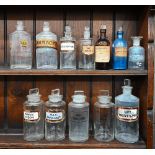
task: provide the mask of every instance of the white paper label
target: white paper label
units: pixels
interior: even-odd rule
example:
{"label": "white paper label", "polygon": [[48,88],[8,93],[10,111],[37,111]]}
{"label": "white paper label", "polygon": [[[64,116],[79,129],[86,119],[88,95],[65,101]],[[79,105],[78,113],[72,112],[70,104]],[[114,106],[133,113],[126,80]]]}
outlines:
{"label": "white paper label", "polygon": [[74,49],[74,43],[72,42],[65,42],[61,43],[61,50],[64,51],[73,51]]}
{"label": "white paper label", "polygon": [[118,108],[118,113],[117,118],[120,120],[128,122],[133,122],[137,120],[138,118],[138,109],[136,108]]}
{"label": "white paper label", "polygon": [[24,111],[24,117],[25,121],[29,121],[27,122],[32,121],[37,121],[39,118],[39,113],[38,112],[34,112]]}
{"label": "white paper label", "polygon": [[62,112],[56,112],[54,113],[50,112],[46,112],[46,120],[51,121],[57,121],[62,119],[63,117],[63,116]]}

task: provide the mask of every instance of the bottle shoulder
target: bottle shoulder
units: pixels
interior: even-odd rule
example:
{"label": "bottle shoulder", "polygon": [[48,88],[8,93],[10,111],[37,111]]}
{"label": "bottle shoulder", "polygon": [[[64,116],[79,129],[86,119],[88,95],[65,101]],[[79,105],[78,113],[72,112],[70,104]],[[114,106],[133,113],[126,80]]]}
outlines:
{"label": "bottle shoulder", "polygon": [[52,107],[62,107],[66,105],[67,104],[63,101],[57,102],[46,101],[45,104],[45,106]]}
{"label": "bottle shoulder", "polygon": [[95,46],[110,46],[110,41],[106,38],[103,39],[99,38],[96,43]]}
{"label": "bottle shoulder", "polygon": [[129,48],[129,51],[134,51],[137,52],[135,51],[140,52],[144,52],[146,50],[141,46],[133,46]]}
{"label": "bottle shoulder", "polygon": [[23,35],[31,37],[30,33],[29,33],[25,31],[15,31],[11,33],[10,32],[10,36],[19,36]]}
{"label": "bottle shoulder", "polygon": [[89,103],[88,102],[82,103],[78,103],[70,102],[68,105],[68,107],[72,107],[79,108],[89,107]]}
{"label": "bottle shoulder", "polygon": [[114,103],[110,102],[110,103],[105,104],[98,102],[97,101],[94,105],[95,107],[102,108],[110,108],[114,107]]}
{"label": "bottle shoulder", "polygon": [[114,40],[113,45],[113,46],[117,47],[115,46],[122,46],[127,47],[127,41],[126,40],[122,38],[123,39],[118,38]]}
{"label": "bottle shoulder", "polygon": [[57,35],[56,34],[49,31],[50,32],[43,32],[45,31],[41,32],[36,35],[36,39],[43,39],[41,38],[48,39],[52,39],[56,41],[57,41]]}
{"label": "bottle shoulder", "polygon": [[37,102],[33,102],[25,101],[24,104],[26,106],[37,106],[44,105],[44,102],[41,100]]}
{"label": "bottle shoulder", "polygon": [[126,95],[122,94],[115,97],[115,103],[116,105],[129,106],[139,106],[139,98],[131,94],[132,95]]}

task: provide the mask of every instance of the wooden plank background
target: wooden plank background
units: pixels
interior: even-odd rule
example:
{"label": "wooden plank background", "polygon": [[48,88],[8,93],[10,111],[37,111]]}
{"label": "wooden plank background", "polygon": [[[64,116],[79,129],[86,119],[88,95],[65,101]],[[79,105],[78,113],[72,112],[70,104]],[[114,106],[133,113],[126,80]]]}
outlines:
{"label": "wooden plank background", "polygon": [[[58,7],[54,9],[47,7],[42,8],[42,7],[35,8],[29,7],[26,9],[17,7],[17,8],[6,9],[7,21],[7,37],[11,32],[15,31],[15,27],[17,20],[24,20],[25,26],[26,31],[30,33],[35,40],[35,35],[42,31],[42,25],[45,20],[50,22],[51,30],[52,32],[56,33],[59,37],[63,36],[63,33],[65,25],[70,25],[73,30],[73,36],[75,36],[77,41],[77,57],[78,59],[79,45],[79,39],[83,37],[84,26],[90,26],[91,30],[91,34],[95,41],[97,40],[98,36],[99,29],[101,24],[107,24],[107,36],[111,43],[115,39],[115,35],[118,27],[123,25],[125,39],[129,40],[128,41],[128,46],[131,46],[131,41],[130,37],[133,35],[137,35],[139,31],[138,29],[139,25],[139,17],[138,10],[125,9],[119,8],[120,9],[111,8],[95,7],[97,8],[87,7],[85,8],[81,7],[79,12],[79,8],[75,7],[76,8],[66,7],[67,8]],[[88,76],[69,76],[71,77],[63,76],[55,76],[31,77],[25,76],[24,78],[19,76],[10,76],[7,80],[7,88],[5,96],[5,104],[4,101],[4,94],[3,89],[0,90],[0,127],[3,127],[4,121],[3,122],[4,114],[4,105],[7,104],[7,111],[6,120],[8,120],[7,124],[8,128],[18,129],[22,129],[22,120],[23,118],[22,113],[23,103],[26,99],[27,94],[29,89],[34,87],[38,87],[44,101],[47,101],[48,96],[51,92],[51,89],[60,88],[65,100],[67,104],[71,101],[71,97],[75,90],[84,90],[87,97],[87,101],[90,102],[90,122],[92,123],[93,117],[93,105],[97,100],[97,96],[100,89],[109,89],[111,95],[115,96],[121,93],[122,89],[121,88],[123,81],[125,77],[121,76],[117,77],[113,76],[94,76],[96,77]],[[0,64],[3,64],[4,58],[4,47],[3,40],[4,32],[3,30],[4,26],[3,13],[0,13]],[[132,78],[132,82],[135,89],[133,94],[141,95],[135,92],[144,87],[148,84],[143,81],[147,80],[147,76],[143,78]],[[7,43],[7,60],[6,64],[10,65],[9,64],[9,40]],[[3,77],[0,77],[0,87],[4,88]],[[143,106],[144,102],[148,102],[145,97],[140,105]],[[144,83],[143,87],[137,85],[138,80],[140,85]],[[143,91],[140,91],[142,96],[146,96]],[[35,47],[32,54],[35,56]],[[92,130],[93,123],[90,127]],[[145,106],[143,110],[147,110]],[[143,117],[139,118],[143,120]],[[32,44],[35,45],[35,42]],[[35,58],[34,61],[35,64]]]}

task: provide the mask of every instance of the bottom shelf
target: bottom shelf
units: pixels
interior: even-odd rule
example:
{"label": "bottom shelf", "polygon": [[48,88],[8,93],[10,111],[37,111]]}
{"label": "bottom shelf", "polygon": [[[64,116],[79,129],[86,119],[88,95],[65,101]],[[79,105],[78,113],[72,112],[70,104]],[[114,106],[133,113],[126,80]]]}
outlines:
{"label": "bottom shelf", "polygon": [[137,143],[131,144],[127,144],[121,143],[115,140],[111,142],[107,143],[104,143],[96,141],[93,137],[90,137],[88,141],[83,143],[75,143],[68,140],[68,137],[64,140],[60,142],[49,142],[45,140],[43,140],[36,142],[28,142],[23,140],[23,135],[0,135],[0,148],[31,148],[54,149],[65,149],[65,148],[69,149],[88,148],[124,148],[135,149],[139,149],[146,148],[145,142],[142,140],[138,141]]}

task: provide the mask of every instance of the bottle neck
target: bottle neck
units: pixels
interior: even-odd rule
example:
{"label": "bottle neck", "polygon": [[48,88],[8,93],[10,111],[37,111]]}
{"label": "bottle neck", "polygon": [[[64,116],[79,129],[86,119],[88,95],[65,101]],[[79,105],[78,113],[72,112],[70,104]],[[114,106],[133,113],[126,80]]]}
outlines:
{"label": "bottle neck", "polygon": [[100,39],[102,39],[106,38],[106,29],[101,29],[100,32]]}
{"label": "bottle neck", "polygon": [[122,39],[123,38],[123,34],[125,33],[122,32],[117,32],[117,38]]}
{"label": "bottle neck", "polygon": [[123,94],[127,95],[131,95],[132,93],[132,87],[127,86],[123,86]]}

